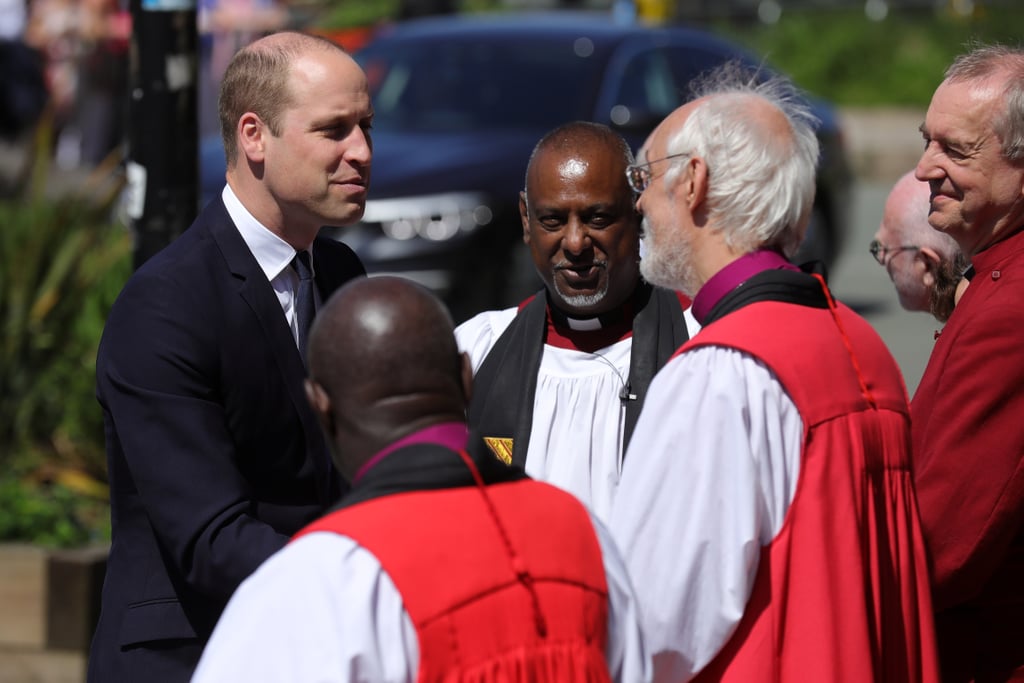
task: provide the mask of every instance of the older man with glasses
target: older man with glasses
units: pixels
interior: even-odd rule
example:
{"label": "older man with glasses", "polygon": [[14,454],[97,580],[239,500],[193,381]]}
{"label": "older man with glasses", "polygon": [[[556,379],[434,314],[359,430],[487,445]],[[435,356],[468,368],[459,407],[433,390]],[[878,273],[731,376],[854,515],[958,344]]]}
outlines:
{"label": "older man with glasses", "polygon": [[909,411],[902,377],[894,360],[869,324],[833,298],[821,275],[803,272],[788,262],[806,228],[815,191],[814,172],[819,151],[811,116],[789,83],[726,69],[695,88],[699,98],[675,111],[650,135],[639,155],[649,161],[630,170],[648,244],[640,271],[648,281],[692,295],[694,315],[704,327],[656,375],[625,459],[628,463],[612,510],[611,526],[634,581],[657,681],[795,682],[800,681],[935,681],[936,668],[926,563],[912,487]]}
{"label": "older man with glasses", "polygon": [[971,282],[936,342],[912,403],[915,474],[923,528],[932,558],[934,598],[943,678],[948,683],[967,681],[1024,681],[1024,322],[1024,49],[983,45],[955,59],[934,93],[921,128],[925,144],[915,175],[930,186],[929,224],[952,237],[971,261]]}
{"label": "older man with glasses", "polygon": [[959,296],[968,281],[962,276],[968,264],[951,236],[931,228],[927,221],[930,192],[929,185],[916,179],[912,171],[903,175],[893,187],[886,202],[882,220],[869,249],[876,261],[885,268],[894,285],[901,306],[908,311],[928,311],[939,321],[944,322],[948,319]]}

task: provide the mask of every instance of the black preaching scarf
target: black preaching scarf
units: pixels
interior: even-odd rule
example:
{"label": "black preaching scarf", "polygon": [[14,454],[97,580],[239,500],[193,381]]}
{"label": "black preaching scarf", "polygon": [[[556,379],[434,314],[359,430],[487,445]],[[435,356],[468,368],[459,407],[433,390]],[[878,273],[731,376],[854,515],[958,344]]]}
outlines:
{"label": "black preaching scarf", "polygon": [[704,320],[700,322],[703,327],[747,305],[764,301],[771,301],[801,305],[815,308],[828,309],[828,303],[820,281],[808,273],[798,271],[779,269],[773,269],[760,272],[746,280],[722,297],[711,309]]}
{"label": "black preaching scarf", "polygon": [[[523,307],[489,352],[474,378],[473,393],[468,413],[470,432],[468,451],[478,463],[499,457],[485,442],[486,437],[513,440],[511,463],[523,468],[525,464],[532,424],[537,379],[547,331],[547,292],[543,290]],[[635,314],[633,321],[630,371],[623,392],[626,409],[623,449],[628,445],[639,415],[652,377],[688,338],[682,306],[676,293],[641,283],[634,296]]]}
{"label": "black preaching scarf", "polygon": [[[417,491],[427,491],[476,486],[472,472],[458,453],[444,446],[428,443],[416,443],[400,448],[389,454],[371,467],[360,480],[358,484],[333,507],[333,511],[385,496]],[[528,478],[521,468],[503,466],[495,457],[481,462],[478,467],[481,477],[486,485],[517,481]]]}

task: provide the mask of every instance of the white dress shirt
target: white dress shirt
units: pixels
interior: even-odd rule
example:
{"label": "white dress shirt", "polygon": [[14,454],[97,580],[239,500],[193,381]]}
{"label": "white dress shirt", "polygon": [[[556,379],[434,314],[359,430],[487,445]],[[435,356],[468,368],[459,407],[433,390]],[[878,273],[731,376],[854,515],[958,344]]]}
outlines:
{"label": "white dress shirt", "polygon": [[[292,246],[260,223],[242,204],[228,184],[225,186],[221,196],[230,217],[273,288],[291,329],[293,337],[298,345],[298,329],[296,311],[296,299],[298,291],[299,279],[295,270],[290,266],[297,252]],[[317,308],[320,304],[319,293],[314,286],[314,298]],[[312,245],[309,250],[312,257]],[[311,269],[315,270],[311,260]]]}

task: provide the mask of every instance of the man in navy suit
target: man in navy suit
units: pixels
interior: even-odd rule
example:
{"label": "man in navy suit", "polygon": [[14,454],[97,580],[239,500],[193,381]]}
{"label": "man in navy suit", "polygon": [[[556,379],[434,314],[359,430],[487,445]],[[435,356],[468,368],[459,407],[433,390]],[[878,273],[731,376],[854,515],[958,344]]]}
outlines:
{"label": "man in navy suit", "polygon": [[311,309],[303,307],[298,257],[314,272],[313,308],[344,282],[366,274],[356,255],[343,245],[317,236],[321,226],[352,224],[364,211],[372,151],[369,132],[373,113],[365,75],[352,58],[333,42],[289,31],[269,36],[242,49],[229,64],[221,85],[220,116],[227,161],[226,186],[220,198],[210,203],[183,235],[139,269],[126,285],[109,316],[97,360],[97,393],[105,414],[113,532],[101,614],[89,661],[90,682],[187,681],[226,602],[240,582],[340,495],[340,484],[302,386],[306,373],[300,346]]}

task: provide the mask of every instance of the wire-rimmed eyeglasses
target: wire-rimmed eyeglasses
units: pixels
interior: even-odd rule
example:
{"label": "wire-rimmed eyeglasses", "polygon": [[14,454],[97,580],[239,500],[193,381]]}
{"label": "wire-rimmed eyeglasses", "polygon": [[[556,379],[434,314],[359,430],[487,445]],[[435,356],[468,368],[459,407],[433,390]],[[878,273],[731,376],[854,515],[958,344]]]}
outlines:
{"label": "wire-rimmed eyeglasses", "polygon": [[632,190],[638,194],[642,193],[649,185],[653,177],[649,168],[653,164],[658,162],[686,156],[691,156],[689,152],[673,154],[641,164],[634,164],[627,166],[625,172],[628,183]]}
{"label": "wire-rimmed eyeglasses", "polygon": [[875,259],[880,265],[886,265],[888,255],[893,255],[905,251],[917,251],[921,247],[914,245],[906,245],[889,247],[884,245],[878,240],[872,240],[869,246],[869,251]]}

